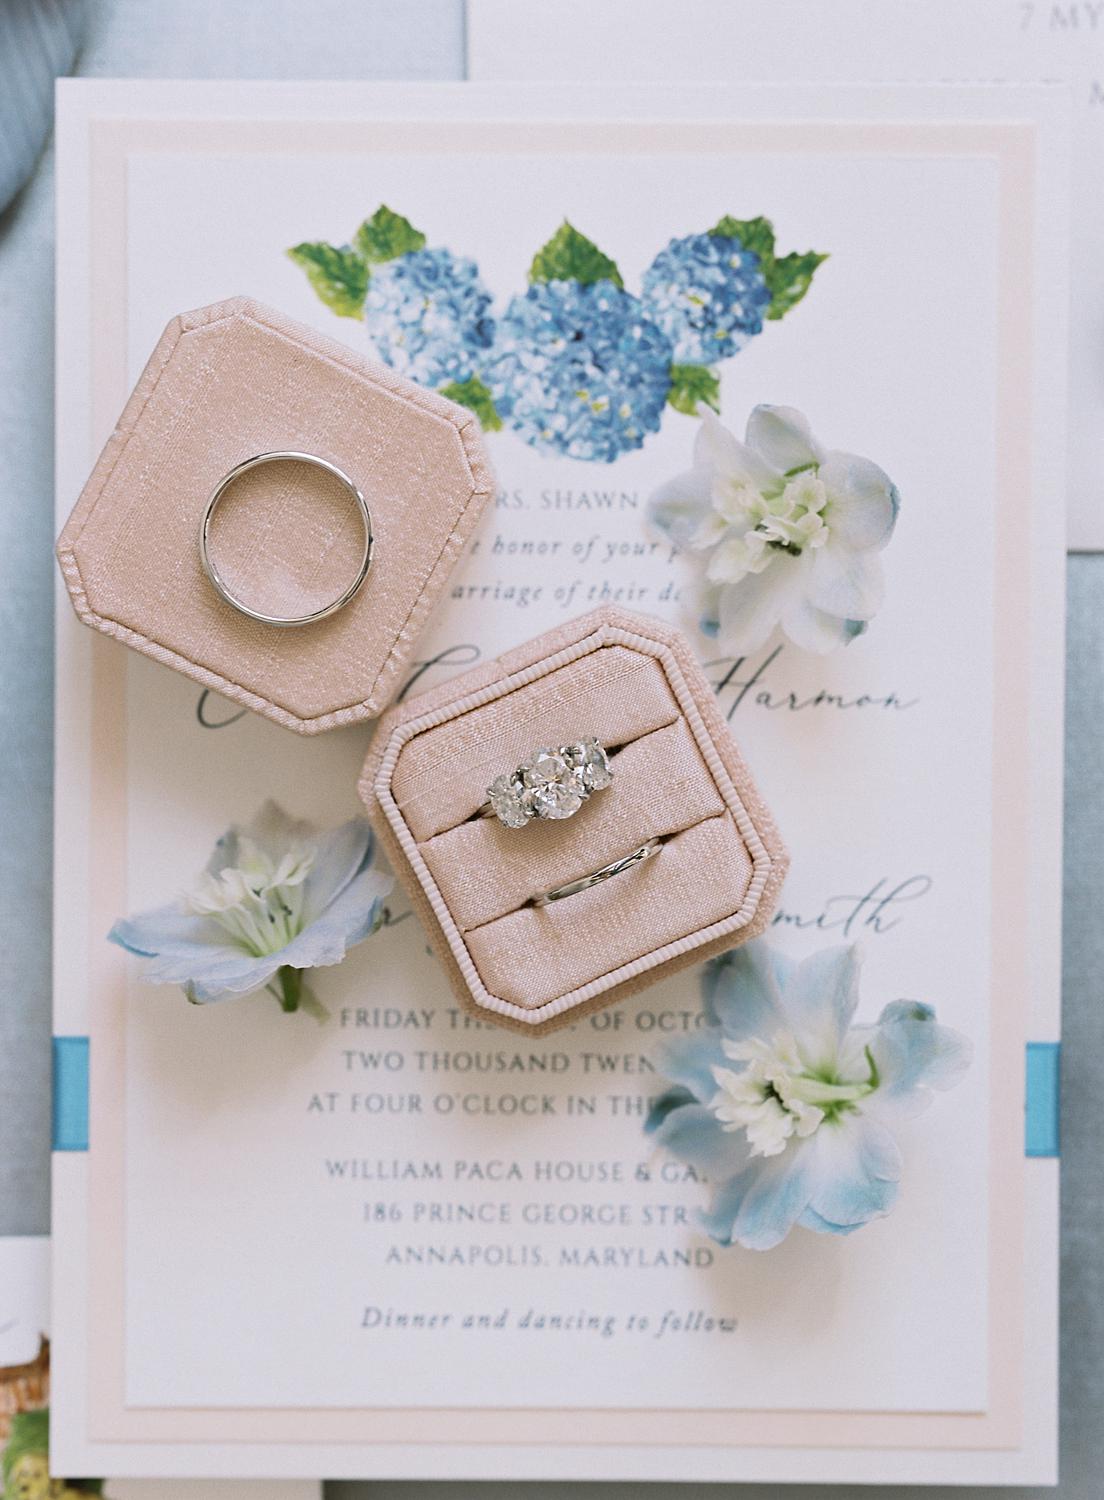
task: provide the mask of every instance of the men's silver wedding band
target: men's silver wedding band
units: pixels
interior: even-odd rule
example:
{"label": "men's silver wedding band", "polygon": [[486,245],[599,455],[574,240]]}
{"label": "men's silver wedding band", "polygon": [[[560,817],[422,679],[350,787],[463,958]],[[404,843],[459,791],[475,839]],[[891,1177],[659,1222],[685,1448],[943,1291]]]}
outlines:
{"label": "men's silver wedding band", "polygon": [[[215,590],[228,605],[249,618],[271,626],[287,628],[310,624],[334,614],[350,602],[363,583],[372,561],[373,533],[370,513],[363,494],[350,477],[334,464],[316,455],[298,451],[274,451],[256,455],[241,462],[224,475],[209,498],[202,518],[199,541],[201,561],[205,573]],[[258,611],[235,596],[221,576],[209,552],[209,534],[215,510],[234,481],[247,472],[263,465],[284,461],[302,463],[322,470],[338,480],[359,512],[364,534],[362,553],[355,576],[339,596],[316,610],[300,616],[277,616]]]}
{"label": "men's silver wedding band", "polygon": [[585,891],[644,862],[660,850],[663,842],[661,838],[653,838],[630,853],[602,867],[583,878],[576,880],[534,897],[531,904],[540,907]]}

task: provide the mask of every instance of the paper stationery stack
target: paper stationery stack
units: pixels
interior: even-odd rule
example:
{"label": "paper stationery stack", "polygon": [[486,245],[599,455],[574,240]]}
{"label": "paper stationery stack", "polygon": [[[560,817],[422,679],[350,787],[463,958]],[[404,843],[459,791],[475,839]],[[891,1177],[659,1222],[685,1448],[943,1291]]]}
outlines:
{"label": "paper stationery stack", "polygon": [[[1041,1092],[1057,1043],[1065,326],[1064,99],[1049,88],[380,87],[75,82],[61,86],[59,113],[59,523],[67,516],[155,341],[171,316],[244,292],[476,412],[499,488],[412,652],[403,702],[604,604],[685,630],[792,857],[767,941],[780,973],[859,941],[865,1081],[801,1117],[807,1137],[889,1086],[893,1029],[939,1017],[973,1061],[931,1110],[893,1126],[901,1179],[870,1214],[834,1217],[810,1186],[770,1250],[723,1208],[723,1177],[680,1154],[673,1132],[714,1085],[667,1072],[693,1039],[738,1026],[747,973],[697,964],[547,1037],[491,1028],[460,1006],[398,889],[379,932],[311,981],[327,1020],[285,1014],[265,995],[199,1006],[141,981],[141,963],[105,941],[119,916],[175,898],[228,827],[246,823],[266,798],[322,828],[354,818],[370,725],[304,738],[81,626],[59,599],[56,1029],[63,1125],[55,1163],[54,1449],[63,1471],[161,1475],[1046,1482],[1055,1453],[1057,1174]],[[825,449],[873,458],[900,492],[880,609],[850,644],[819,655],[779,632],[739,650],[703,600],[692,550],[655,527],[648,497],[691,465],[705,405],[736,435],[763,404],[804,412]],[[745,246],[746,309],[703,354],[667,325],[656,283],[682,288],[678,246],[713,232]],[[454,355],[460,286],[479,301],[478,351]],[[397,218],[417,238],[385,252],[357,228]],[[756,1172],[784,1173],[797,1133],[754,1155]],[[580,388],[559,353],[571,341],[605,387]],[[417,344],[404,321],[431,300],[439,343]],[[537,316],[552,342],[526,343]]]}

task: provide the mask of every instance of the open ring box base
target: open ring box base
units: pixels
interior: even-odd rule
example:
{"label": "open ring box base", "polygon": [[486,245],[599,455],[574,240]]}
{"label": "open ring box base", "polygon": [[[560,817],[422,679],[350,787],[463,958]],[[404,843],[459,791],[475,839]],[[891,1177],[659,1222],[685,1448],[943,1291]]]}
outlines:
{"label": "open ring box base", "polygon": [[[58,557],[74,607],[82,621],[194,679],[197,683],[298,732],[313,733],[374,717],[400,690],[423,627],[494,488],[474,414],[257,301],[238,297],[176,317],[159,341],[58,540]],[[368,577],[345,606],[327,617],[289,629],[250,618],[222,599],[204,572],[198,538],[208,500],[223,477],[252,456],[289,450],[309,453],[334,465],[362,491],[371,517],[373,556]],[[267,464],[243,476],[236,506],[219,506],[217,539],[232,564],[239,599],[256,590],[264,614],[299,617],[340,595],[363,550],[363,523],[346,495],[316,468],[280,474]]]}
{"label": "open ring box base", "polygon": [[[788,862],[781,841],[688,643],[677,630],[648,617],[605,607],[559,627],[425,695],[395,706],[380,720],[361,776],[360,791],[378,835],[464,1007],[477,1016],[533,1034],[555,1029],[760,934],[770,921]],[[593,734],[615,755],[613,783],[566,821],[540,821],[514,830],[480,814],[489,782],[538,744],[557,744]],[[549,906],[533,906],[532,896],[585,876],[654,838],[664,840],[658,854],[609,880]]]}

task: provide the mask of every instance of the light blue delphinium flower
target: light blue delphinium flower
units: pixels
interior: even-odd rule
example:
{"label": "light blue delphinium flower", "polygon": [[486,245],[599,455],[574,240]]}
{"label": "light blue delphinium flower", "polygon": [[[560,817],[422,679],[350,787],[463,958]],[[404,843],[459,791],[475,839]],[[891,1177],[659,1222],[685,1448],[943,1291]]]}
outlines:
{"label": "light blue delphinium flower", "polygon": [[108,937],[128,951],[151,960],[143,975],[148,982],[180,985],[193,1003],[209,1003],[267,988],[286,1010],[322,1010],[303,981],[303,971],[340,963],[348,949],[376,931],[393,879],[372,867],[373,841],[369,826],[359,818],[319,835],[308,824],[291,819],[277,804],[268,800],[248,828],[232,828],[219,839],[205,872],[193,890],[172,904],[117,921]]}
{"label": "light blue delphinium flower", "polygon": [[709,1177],[713,1199],[701,1227],[720,1244],[767,1250],[783,1240],[795,1224],[823,1233],[846,1234],[889,1212],[897,1196],[902,1157],[888,1126],[929,1103],[931,1090],[945,1090],[957,1082],[970,1062],[968,1039],[937,1023],[931,1006],[904,1000],[887,1005],[876,1025],[852,1026],[858,995],[859,957],[855,945],[825,949],[797,964],[759,939],[709,964],[703,984],[706,1027],[665,1047],[658,1066],[675,1084],[656,1101],[646,1125],[658,1144]]}
{"label": "light blue delphinium flower", "polygon": [[453,382],[462,383],[478,371],[493,341],[494,321],[490,314],[491,296],[481,282],[475,262],[443,248],[415,250],[372,268],[364,303],[364,322],[379,356],[399,373],[431,389]]}
{"label": "light blue delphinium flower", "polygon": [[611,280],[604,278],[585,283],[555,279],[535,281],[524,295],[514,297],[499,322],[495,347],[483,374],[499,413],[532,447],[580,460],[612,462],[623,453],[641,447],[647,433],[658,431],[670,387],[671,342],[647,315],[640,301]]}
{"label": "light blue delphinium flower", "polygon": [[643,277],[643,298],[649,314],[673,342],[675,363],[708,364],[736,353],[760,331],[773,295],[761,268],[759,255],[745,248],[738,237],[716,233],[702,233],[674,239],[655,258]]}

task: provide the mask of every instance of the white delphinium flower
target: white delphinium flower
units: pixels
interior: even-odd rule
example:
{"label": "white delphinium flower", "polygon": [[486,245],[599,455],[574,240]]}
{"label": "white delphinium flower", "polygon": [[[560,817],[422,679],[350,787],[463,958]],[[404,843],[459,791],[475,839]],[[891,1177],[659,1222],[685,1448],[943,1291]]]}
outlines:
{"label": "white delphinium flower", "polygon": [[372,934],[382,922],[384,899],[392,887],[392,878],[373,866],[373,839],[366,823],[358,818],[323,834],[292,818],[270,800],[247,828],[232,828],[219,839],[206,870],[190,891],[170,905],[117,921],[108,936],[131,953],[150,959],[143,976],[149,982],[181,985],[190,1001],[201,1004],[267,989],[287,1012],[302,1009],[323,1013],[303,979],[305,971],[341,962],[349,948]]}
{"label": "white delphinium flower", "polygon": [[743,655],[763,645],[777,625],[799,647],[822,654],[861,634],[882,603],[884,588],[880,554],[893,533],[899,506],[898,491],[883,470],[865,458],[823,448],[803,415],[793,409],[760,405],[753,410],[743,443],[704,409],[691,470],[664,484],[649,501],[650,518],[676,545],[702,557],[705,577],[702,624],[728,654]]}
{"label": "white delphinium flower", "polygon": [[757,939],[707,965],[703,978],[704,1025],[665,1046],[656,1060],[672,1086],[654,1100],[646,1127],[657,1143],[710,1179],[713,1199],[700,1224],[718,1242],[763,1250],[779,1243],[796,1224],[819,1233],[845,1235],[890,1211],[898,1195],[902,1156],[894,1133],[899,1124],[961,1078],[972,1055],[968,1040],[937,1021],[931,1005],[902,999],[886,1005],[874,1024],[855,1024],[861,962],[855,945],[821,950],[799,963]]}

